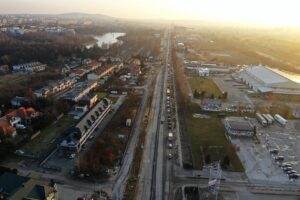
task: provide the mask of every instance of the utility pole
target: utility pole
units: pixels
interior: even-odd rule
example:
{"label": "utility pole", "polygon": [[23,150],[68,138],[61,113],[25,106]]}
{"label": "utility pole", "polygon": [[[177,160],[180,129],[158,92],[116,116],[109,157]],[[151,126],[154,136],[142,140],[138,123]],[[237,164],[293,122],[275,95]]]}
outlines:
{"label": "utility pole", "polygon": [[208,185],[208,189],[215,195],[215,199],[217,200],[218,198],[218,194],[220,185],[220,181],[222,176],[222,171],[220,165],[220,161],[217,161],[208,166],[210,175],[209,178]]}

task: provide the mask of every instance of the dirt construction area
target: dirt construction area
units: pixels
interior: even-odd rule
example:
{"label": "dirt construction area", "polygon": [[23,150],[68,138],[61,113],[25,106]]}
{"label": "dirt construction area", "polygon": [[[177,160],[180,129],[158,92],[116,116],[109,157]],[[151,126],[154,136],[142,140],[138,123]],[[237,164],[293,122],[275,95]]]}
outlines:
{"label": "dirt construction area", "polygon": [[278,149],[279,151],[277,156],[283,156],[284,158],[283,163],[287,162],[291,164],[294,171],[300,172],[300,121],[296,120],[289,120],[287,125],[283,127],[276,122],[268,127],[262,127],[255,118],[251,118],[253,119],[249,119],[257,128],[257,136],[260,142],[256,144],[252,138],[235,138],[231,139],[232,143],[239,147],[239,151],[237,153],[245,169],[245,173],[246,173],[250,181],[260,181],[275,182],[295,184],[300,184],[300,180],[290,180],[287,175],[279,165],[280,163],[275,161],[274,156],[270,152],[271,149]]}

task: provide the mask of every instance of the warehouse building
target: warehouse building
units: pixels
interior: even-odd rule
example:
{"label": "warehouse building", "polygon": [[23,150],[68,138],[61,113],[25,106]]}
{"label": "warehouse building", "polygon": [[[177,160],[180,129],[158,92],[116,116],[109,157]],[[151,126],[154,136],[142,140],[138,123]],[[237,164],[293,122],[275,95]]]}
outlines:
{"label": "warehouse building", "polygon": [[247,120],[243,118],[239,117],[226,117],[224,121],[225,128],[229,136],[241,136],[252,137],[254,134],[254,126]]}
{"label": "warehouse building", "polygon": [[275,94],[294,95],[300,95],[300,83],[296,82],[290,77],[286,74],[277,70],[272,69],[268,67],[260,66],[252,66],[254,67],[249,67],[243,70],[240,74],[240,76],[241,80],[256,92],[259,93],[271,93]]}

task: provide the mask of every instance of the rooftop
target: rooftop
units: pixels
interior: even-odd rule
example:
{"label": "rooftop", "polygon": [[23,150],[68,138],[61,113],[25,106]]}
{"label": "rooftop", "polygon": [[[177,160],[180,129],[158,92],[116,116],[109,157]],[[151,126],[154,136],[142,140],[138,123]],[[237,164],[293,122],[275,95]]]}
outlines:
{"label": "rooftop", "polygon": [[225,119],[225,123],[227,123],[227,125],[231,128],[229,129],[240,131],[253,131],[253,126],[249,121],[244,119],[245,118],[237,117],[229,117]]}
{"label": "rooftop", "polygon": [[280,74],[277,72],[268,67],[258,66],[253,66],[255,67],[250,67],[245,69],[245,70],[249,75],[249,73],[253,75],[262,82],[263,82],[266,84],[283,83],[290,82],[294,82],[287,77],[286,77],[282,74]]}

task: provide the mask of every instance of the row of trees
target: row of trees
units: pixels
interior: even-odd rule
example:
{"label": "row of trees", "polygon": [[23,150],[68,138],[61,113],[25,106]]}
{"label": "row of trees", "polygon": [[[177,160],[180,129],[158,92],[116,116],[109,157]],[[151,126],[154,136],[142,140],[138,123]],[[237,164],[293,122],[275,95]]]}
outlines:
{"label": "row of trees", "polygon": [[[199,92],[196,88],[194,91],[194,98],[200,98],[202,99],[206,97],[207,96],[207,92],[205,91],[203,91]],[[219,96],[216,98],[220,99],[227,99],[228,94],[229,93],[225,92],[221,95],[223,96]],[[216,97],[214,96],[216,95],[212,94],[210,95],[210,99],[215,99]]]}

